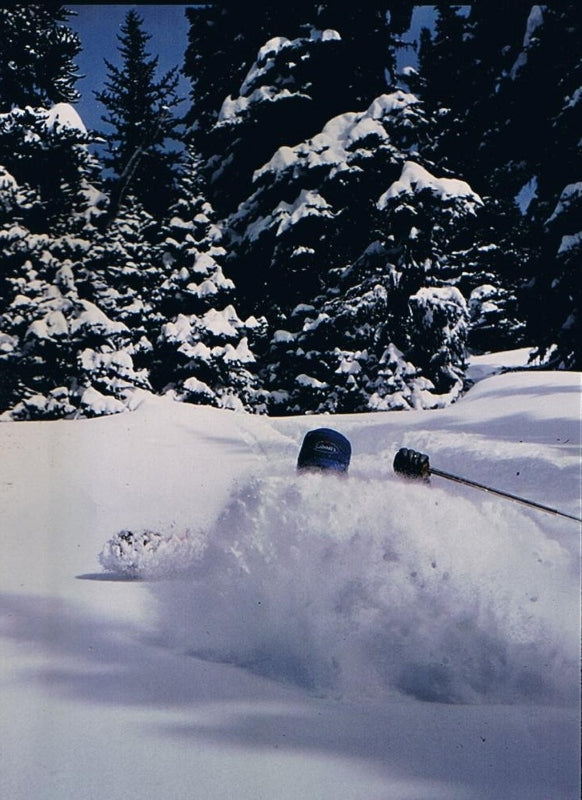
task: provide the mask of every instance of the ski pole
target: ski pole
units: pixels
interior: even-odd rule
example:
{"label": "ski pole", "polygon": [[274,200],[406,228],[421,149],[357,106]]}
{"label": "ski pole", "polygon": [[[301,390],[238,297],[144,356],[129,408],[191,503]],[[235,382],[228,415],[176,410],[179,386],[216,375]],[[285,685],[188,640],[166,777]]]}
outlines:
{"label": "ski pole", "polygon": [[581,518],[507,492],[431,467],[428,456],[402,447],[395,456],[393,466],[396,472],[409,477],[418,477],[426,479],[432,474],[449,480],[473,487],[492,494],[523,504],[541,511],[577,521],[582,522]]}

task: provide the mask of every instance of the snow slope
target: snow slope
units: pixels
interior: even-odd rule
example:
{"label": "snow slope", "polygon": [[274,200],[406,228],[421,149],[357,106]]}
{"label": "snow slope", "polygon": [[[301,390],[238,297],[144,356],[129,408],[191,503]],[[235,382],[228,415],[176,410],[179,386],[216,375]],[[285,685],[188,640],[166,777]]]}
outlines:
{"label": "snow slope", "polygon": [[[392,472],[392,457],[401,445],[428,452],[431,464],[580,516],[580,374],[521,372],[486,377],[495,367],[487,360],[473,366],[478,383],[454,406],[438,411],[269,419],[147,398],[135,412],[94,420],[0,424],[1,628],[0,797],[12,800],[149,800],[166,797],[176,800],[433,800],[568,800],[579,797],[579,524],[434,477],[428,486],[402,480]],[[354,450],[349,476],[295,474],[295,461],[304,432],[321,424],[331,425],[349,436]],[[167,541],[139,564],[137,581],[124,576],[107,542],[121,529],[160,531]]]}

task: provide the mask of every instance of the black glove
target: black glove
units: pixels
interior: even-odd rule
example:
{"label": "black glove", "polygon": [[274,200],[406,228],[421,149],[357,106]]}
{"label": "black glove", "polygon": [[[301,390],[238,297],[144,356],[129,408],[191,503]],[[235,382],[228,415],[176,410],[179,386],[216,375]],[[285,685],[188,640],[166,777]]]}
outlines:
{"label": "black glove", "polygon": [[393,466],[395,472],[402,474],[408,477],[421,478],[425,480],[429,480],[430,472],[429,456],[410,449],[401,448],[397,453],[394,459]]}

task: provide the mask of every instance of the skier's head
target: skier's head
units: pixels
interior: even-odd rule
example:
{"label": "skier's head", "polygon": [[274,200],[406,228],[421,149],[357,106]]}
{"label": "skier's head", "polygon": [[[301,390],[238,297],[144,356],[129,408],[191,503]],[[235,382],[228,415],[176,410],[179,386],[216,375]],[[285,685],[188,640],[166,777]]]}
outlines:
{"label": "skier's head", "polygon": [[304,438],[297,461],[298,470],[310,469],[331,470],[345,473],[348,469],[351,456],[351,445],[347,438],[340,433],[330,428],[318,428],[307,433]]}

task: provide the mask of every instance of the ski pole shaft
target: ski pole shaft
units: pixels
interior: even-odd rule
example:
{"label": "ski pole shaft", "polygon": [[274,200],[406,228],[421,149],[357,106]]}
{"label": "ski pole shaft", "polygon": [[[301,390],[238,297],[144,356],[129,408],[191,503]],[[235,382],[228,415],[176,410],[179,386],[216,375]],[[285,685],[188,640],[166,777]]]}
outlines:
{"label": "ski pole shaft", "polygon": [[577,517],[547,506],[489,486],[431,467],[430,466],[429,471],[431,475],[434,475],[488,492],[514,501],[548,513],[577,521],[582,522],[581,518]]}
{"label": "ski pole shaft", "polygon": [[459,476],[431,467],[428,455],[406,448],[401,448],[395,455],[393,467],[396,472],[410,478],[418,478],[426,480],[432,474],[462,484],[517,502],[544,512],[581,522],[581,518],[544,505],[463,477]]}

